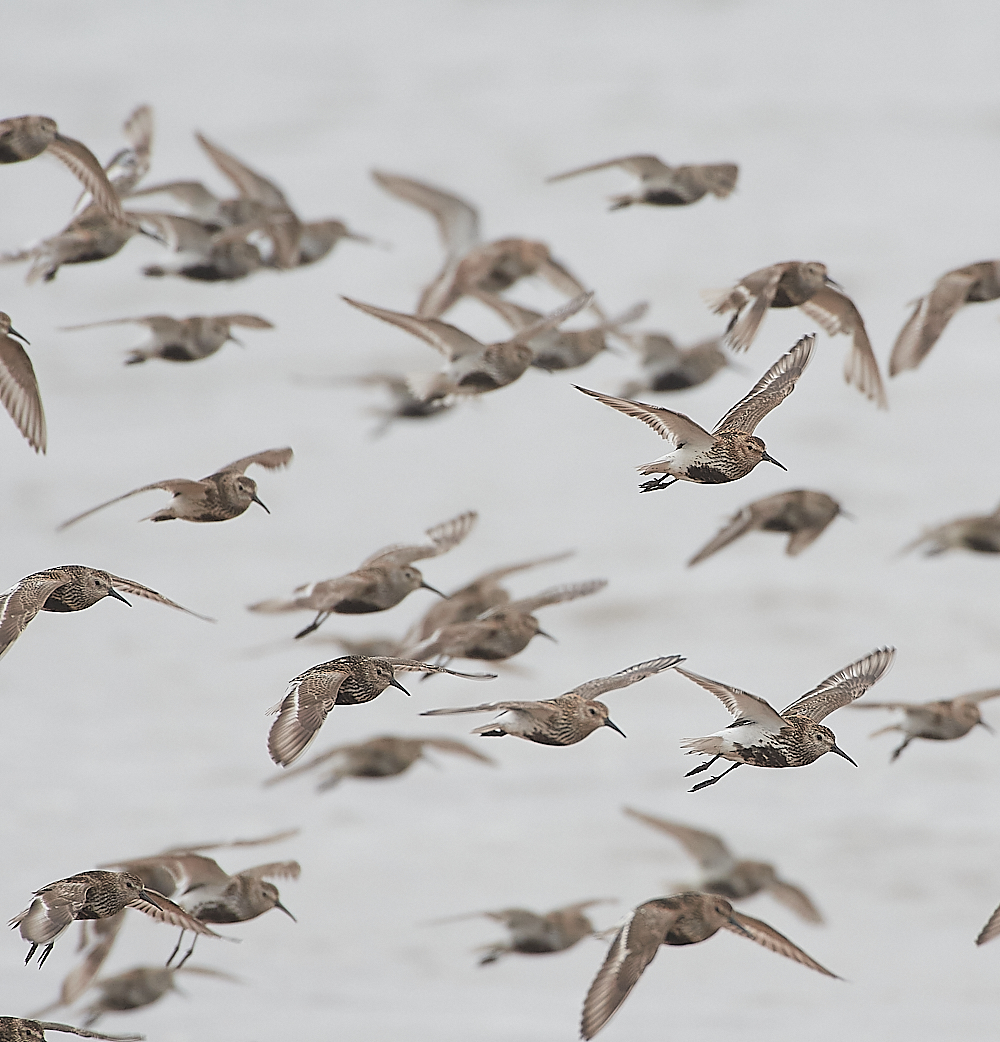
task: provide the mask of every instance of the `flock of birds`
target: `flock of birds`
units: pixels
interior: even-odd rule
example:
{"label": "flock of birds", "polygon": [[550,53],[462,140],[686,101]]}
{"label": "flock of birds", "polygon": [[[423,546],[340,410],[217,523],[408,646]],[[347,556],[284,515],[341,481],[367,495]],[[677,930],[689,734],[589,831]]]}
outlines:
{"label": "flock of birds", "polygon": [[[645,375],[613,395],[579,386],[584,395],[646,424],[668,443],[664,456],[639,466],[642,493],[683,482],[717,484],[743,479],[762,461],[785,469],[754,431],[791,394],[809,366],[817,338],[806,334],[774,363],[710,431],[684,414],[633,397],[697,386],[731,363],[729,353],[749,349],[769,309],[798,307],[828,334],[852,338],[844,378],[878,407],[888,407],[884,384],[859,310],[820,262],[785,261],[752,272],[727,289],[705,293],[713,313],[732,316],[722,335],[684,350],[663,333],[628,330],[647,310],[641,303],[610,319],[586,286],[541,242],[520,238],[482,240],[477,209],[454,194],[409,177],[375,171],[375,182],[394,198],[425,210],[436,222],[446,257],[410,314],[347,298],[345,302],[426,342],[444,358],[435,372],[360,375],[357,382],[385,387],[394,398],[385,422],[434,418],[471,398],[512,385],[532,366],[550,371],[580,368],[617,340],[638,353]],[[604,578],[559,585],[516,600],[503,585],[508,576],[568,558],[562,553],[491,569],[448,596],[428,583],[414,563],[446,554],[471,534],[478,515],[471,510],[427,529],[425,542],[381,548],[351,571],[247,606],[258,613],[312,612],[312,621],[293,636],[303,639],[334,615],[384,613],[421,588],[440,597],[402,637],[340,642],[346,654],[299,673],[273,709],[266,750],[283,771],[267,785],[324,767],[321,791],[348,779],[401,775],[431,749],[493,764],[480,749],[450,737],[382,736],[301,759],[334,707],[370,703],[409,672],[488,682],[498,674],[449,669],[454,659],[493,665],[510,660],[544,632],[535,613],[602,590]],[[49,117],[25,116],[0,121],[0,163],[14,163],[52,153],[78,177],[85,192],[63,231],[0,261],[31,261],[27,281],[52,280],[62,265],[103,260],[142,234],[183,255],[176,267],[148,266],[143,274],[209,281],[240,280],[265,267],[286,271],[321,260],[342,239],[371,242],[339,220],[303,221],[274,183],[199,133],[196,140],[238,194],[222,199],[198,180],[139,187],[151,161],[153,113],[143,105],[123,125],[129,145],[103,166],[85,145],[60,133]],[[182,847],[86,870],[42,887],[12,921],[40,966],[73,922],[81,922],[81,956],[49,1010],[71,1005],[92,988],[101,994],[84,1012],[85,1028],[28,1018],[0,1017],[0,1042],[39,1042],[49,1030],[109,1039],[86,1029],[105,1013],[143,1008],[170,992],[180,971],[231,979],[217,970],[185,965],[199,936],[219,937],[214,925],[247,921],[275,908],[289,915],[272,880],[298,878],[297,861],[270,862],[229,874],[200,847]],[[687,670],[679,654],[654,657],[542,700],[505,700],[427,710],[420,715],[495,714],[471,734],[568,747],[605,726],[623,734],[600,697],[672,669],[718,698],[734,720],[714,734],[683,740],[682,748],[703,758],[690,777],[726,760],[728,768],[692,786],[696,792],[746,764],[768,768],[802,767],[831,752],[854,764],[823,720],[842,706],[902,711],[902,720],[885,728],[905,735],[892,760],[915,738],[952,741],[985,724],[978,707],[1000,688],[923,704],[858,701],[890,669],[896,649],[884,646],[837,671],[779,712],[761,697]],[[767,863],[739,860],[718,836],[626,807],[626,814],[670,836],[701,864],[701,880],[635,907],[613,932],[610,948],[584,999],[580,1035],[592,1039],[622,1004],[661,945],[695,944],[727,929],[827,976],[836,976],[773,928],[730,904],[766,890],[809,923],[823,920],[810,898]],[[166,478],[120,494],[63,522],[62,529],[128,497],[160,489],[172,498],[146,520],[208,523],[232,520],[262,501],[249,467],[275,471],[292,463],[292,448],[282,446],[244,457],[200,479]],[[0,596],[0,658],[40,611],[81,611],[127,593],[197,615],[141,583],[84,565],[60,565],[25,576]],[[984,261],[948,272],[918,301],[892,349],[890,376],[918,366],[963,304],[1000,299],[1000,261]],[[797,488],[746,504],[687,564],[696,565],[751,530],[787,532],[789,556],[803,552],[843,510],[826,492]],[[556,175],[552,181],[615,166],[639,178],[639,191],[612,197],[612,210],[634,205],[681,206],[734,191],[739,169],[730,163],[670,167],[652,155],[614,159]],[[84,323],[70,329],[118,323],[141,323],[153,338],[125,360],[199,361],[221,349],[235,326],[269,330],[269,320],[249,313],[179,318],[156,314]],[[478,912],[506,926],[511,939],[486,947],[484,965],[508,953],[560,952],[597,931],[584,911],[601,902],[590,899],[541,914],[518,908]],[[21,332],[0,312],[0,401],[33,449],[45,452],[46,430],[40,392]],[[130,907],[182,931],[167,964],[98,978]],[[1000,510],[986,517],[962,518],[923,533],[912,546],[1000,553]],[[441,317],[466,296],[492,309],[512,328],[509,339],[487,345]],[[518,279],[538,275],[568,300],[542,315],[502,296]],[[132,209],[135,200],[167,195],[187,213]],[[1000,907],[977,938],[980,945],[1000,933]],[[585,329],[564,330],[561,324],[587,310],[595,321]],[[290,838],[284,834],[216,846],[250,846]],[[181,955],[184,933],[194,940]]]}

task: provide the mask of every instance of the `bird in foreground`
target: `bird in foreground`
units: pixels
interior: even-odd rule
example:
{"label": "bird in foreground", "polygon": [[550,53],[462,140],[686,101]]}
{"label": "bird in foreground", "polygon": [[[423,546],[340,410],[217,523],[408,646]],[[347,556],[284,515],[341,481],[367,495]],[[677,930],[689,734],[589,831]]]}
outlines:
{"label": "bird in foreground", "polygon": [[130,907],[138,909],[158,921],[210,936],[220,936],[157,891],[147,891],[141,879],[133,873],[91,870],[51,883],[36,892],[34,902],[10,921],[11,928],[19,927],[21,937],[31,944],[25,963],[29,963],[40,945],[45,945],[38,967],[44,964],[56,941],[75,920],[108,919]]}
{"label": "bird in foreground", "polygon": [[636,194],[624,194],[611,197],[611,211],[637,204],[646,204],[658,206],[679,206],[690,205],[710,193],[720,199],[728,197],[736,186],[739,169],[736,164],[728,163],[669,166],[653,155],[641,154],[627,156],[588,165],[549,177],[546,182],[553,183],[584,173],[618,167],[640,179],[642,189]]}
{"label": "bird in foreground", "polygon": [[419,588],[428,589],[443,598],[444,594],[425,582],[420,571],[412,566],[414,561],[438,556],[457,546],[470,532],[478,517],[476,512],[470,511],[425,530],[430,542],[414,546],[396,544],[383,548],[368,558],[354,571],[342,576],[297,587],[292,599],[270,599],[248,606],[248,610],[265,613],[278,613],[299,610],[312,610],[317,613],[313,623],[296,634],[296,639],[303,637],[317,629],[332,614],[365,614],[387,610],[398,604],[410,593]]}
{"label": "bird in foreground", "polygon": [[52,1031],[70,1033],[84,1037],[108,1040],[112,1042],[144,1042],[146,1035],[107,1035],[55,1022],[41,1022],[33,1019],[10,1017],[0,1017],[0,1042],[45,1042],[45,1031]]}
{"label": "bird in foreground", "polygon": [[554,641],[551,635],[542,630],[534,612],[545,606],[561,603],[598,592],[607,585],[607,580],[600,579],[552,587],[534,596],[502,604],[486,611],[471,621],[449,623],[425,640],[407,647],[407,653],[419,657],[437,657],[443,661],[460,658],[494,661],[505,660],[521,652],[537,634]]}
{"label": "bird in foreground", "polygon": [[435,318],[424,318],[375,307],[346,297],[341,298],[350,305],[403,329],[434,347],[444,356],[445,366],[441,374],[409,374],[408,381],[411,391],[420,400],[431,400],[453,394],[481,394],[507,386],[521,377],[533,363],[535,355],[531,342],[581,310],[593,297],[593,293],[584,293],[521,329],[511,339],[486,345],[452,325]]}
{"label": "bird in foreground", "polygon": [[801,489],[780,493],[749,503],[730,519],[723,529],[687,562],[689,567],[699,563],[751,530],[774,531],[790,534],[785,553],[790,556],[796,556],[809,546],[842,511],[838,502],[825,493]]}
{"label": "bird in foreground", "polygon": [[713,784],[744,763],[771,768],[800,767],[813,762],[830,751],[857,765],[836,743],[834,732],[820,723],[829,714],[859,698],[885,674],[894,659],[895,648],[879,649],[830,676],[819,685],[791,703],[780,714],[761,698],[680,668],[676,670],[719,698],[734,717],[734,723],[709,736],[682,740],[681,746],[691,754],[710,755],[711,759],[688,772],[685,778],[705,771],[720,758],[735,761],[726,771],[694,786],[692,792]]}
{"label": "bird in foreground", "polygon": [[890,377],[903,371],[917,368],[937,341],[948,323],[962,306],[968,303],[992,301],[1000,298],[1000,260],[987,260],[950,271],[941,276],[927,295],[916,300],[914,310],[898,336],[893,348],[889,364]]}
{"label": "bird in foreground", "polygon": [[982,719],[978,703],[1000,696],[1000,689],[989,689],[969,693],[946,700],[940,700],[923,703],[887,702],[858,702],[852,708],[902,710],[905,715],[902,722],[890,725],[873,732],[871,737],[895,731],[905,733],[904,741],[891,753],[890,762],[894,761],[914,738],[933,740],[950,740],[961,738],[978,725],[993,734],[993,729]]}
{"label": "bird in foreground", "polygon": [[979,553],[1000,553],[1000,506],[991,514],[959,518],[932,529],[927,529],[915,540],[905,546],[901,552],[905,553],[925,544],[924,556],[935,556],[951,549],[963,549]]}
{"label": "bird in foreground", "polygon": [[559,908],[544,914],[539,914],[526,909],[516,908],[468,913],[433,921],[427,925],[441,925],[473,918],[485,917],[501,923],[510,933],[510,942],[487,945],[478,950],[484,952],[478,965],[485,965],[495,962],[504,954],[517,953],[530,955],[551,953],[568,949],[585,937],[594,935],[595,929],[588,917],[583,914],[584,910],[597,904],[610,903],[610,899],[590,899]]}
{"label": "bird in foreground", "polygon": [[[626,807],[624,813],[675,838],[699,864],[703,878],[696,888],[706,893],[715,894],[730,900],[742,900],[764,891],[808,922],[819,924],[823,922],[821,914],[802,889],[779,878],[773,865],[769,863],[737,859],[719,836]],[[692,889],[684,886],[678,889]]]}
{"label": "bird in foreground", "polygon": [[679,655],[670,655],[636,664],[610,676],[591,680],[556,698],[538,701],[502,701],[471,706],[424,711],[421,716],[433,716],[480,712],[499,712],[499,716],[490,723],[473,730],[472,734],[500,737],[511,735],[544,745],[565,746],[576,744],[600,727],[610,727],[624,737],[624,732],[610,719],[607,705],[595,699],[599,695],[631,685],[675,666],[684,659]]}
{"label": "bird in foreground", "polygon": [[749,349],[768,308],[799,307],[831,336],[841,333],[852,336],[852,349],[845,364],[844,379],[881,408],[888,406],[878,366],[860,313],[841,287],[828,276],[826,266],[819,262],[790,261],[775,264],[751,273],[731,288],[703,292],[705,300],[716,314],[734,313],[726,332],[726,342],[735,352]]}
{"label": "bird in foreground", "polygon": [[8,590],[0,593],[0,659],[4,656],[16,640],[39,611],[66,612],[85,610],[106,597],[112,597],[130,606],[121,591],[155,601],[207,621],[215,621],[185,608],[155,591],[136,582],[101,570],[80,565],[63,565],[37,572],[23,578]]}
{"label": "bird in foreground", "polygon": [[426,673],[443,673],[468,679],[481,680],[496,679],[496,673],[461,673],[427,663],[404,658],[387,657],[347,656],[315,665],[290,681],[288,690],[283,699],[268,710],[267,715],[278,715],[268,735],[268,750],[272,760],[285,768],[302,755],[335,705],[357,705],[370,702],[391,686],[410,694],[395,678],[395,671],[410,671]]}
{"label": "bird in foreground", "polygon": [[11,317],[0,311],[0,403],[5,407],[20,432],[36,452],[45,453],[47,445],[46,424],[39,390],[33,366],[24,348],[15,338],[30,346],[28,340],[20,333],[12,328]]}
{"label": "bird in foreground", "polygon": [[257,497],[257,484],[253,479],[246,477],[245,472],[250,465],[258,465],[271,470],[288,465],[293,457],[292,449],[286,447],[264,451],[238,460],[199,480],[183,479],[170,479],[146,485],[114,498],[71,518],[59,526],[57,530],[62,530],[103,508],[142,492],[161,489],[173,493],[173,500],[169,506],[161,509],[142,520],[163,521],[174,519],[205,523],[229,520],[242,514],[255,502],[270,514],[269,508]]}
{"label": "bird in foreground", "polygon": [[628,333],[622,337],[640,356],[644,374],[643,379],[628,382],[620,394],[626,399],[643,392],[665,392],[685,389],[700,385],[731,363],[726,353],[721,349],[722,337],[714,337],[703,340],[688,348],[679,348],[668,335],[654,332]]}
{"label": "bird in foreground", "polygon": [[[639,302],[620,314],[586,329],[569,330],[547,327],[531,338],[528,344],[534,355],[531,366],[551,372],[581,367],[586,364],[602,351],[608,349],[607,334],[625,337],[622,327],[641,319],[648,309],[648,302]],[[493,294],[480,292],[476,296],[499,314],[517,333],[544,321],[545,315]]]}
{"label": "bird in foreground", "polygon": [[152,358],[181,362],[200,360],[216,353],[226,342],[231,341],[243,346],[231,333],[232,326],[260,329],[272,329],[274,324],[263,318],[252,314],[235,313],[211,316],[193,316],[183,319],[176,319],[166,315],[153,315],[96,322],[63,327],[66,332],[111,325],[130,324],[146,325],[153,339],[149,345],[132,349],[125,363],[129,365],[140,363]]}
{"label": "bird in foreground", "polygon": [[711,434],[684,414],[649,404],[611,396],[575,385],[577,389],[605,404],[645,423],[671,444],[670,451],[665,456],[636,468],[641,475],[659,474],[657,479],[641,483],[640,493],[665,488],[681,480],[712,484],[730,482],[747,476],[762,460],[787,469],[766,452],[765,443],[752,434],[759,422],[791,393],[812,355],[815,337],[810,335],[802,338],[770,368],[746,396],[729,410]]}
{"label": "bird in foreground", "polygon": [[[521,278],[533,275],[540,275],[557,291],[573,297],[587,292],[580,281],[552,256],[546,243],[519,238],[510,238],[483,243],[480,235],[478,210],[471,204],[450,192],[410,178],[373,170],[372,177],[387,192],[428,212],[435,220],[446,255],[445,263],[436,277],[423,291],[415,315],[424,318],[439,318],[465,295],[482,292],[496,294],[508,288]],[[606,317],[592,299],[588,305],[601,321]]]}
{"label": "bird in foreground", "polygon": [[737,912],[728,901],[719,896],[693,891],[643,902],[627,916],[585,998],[581,1026],[581,1038],[590,1040],[600,1031],[625,1000],[661,945],[687,945],[705,940],[724,928],[827,976],[840,979],[809,956],[786,937],[762,921]]}
{"label": "bird in foreground", "polygon": [[396,736],[380,736],[361,743],[338,746],[318,754],[299,766],[272,777],[263,783],[267,786],[325,765],[329,768],[317,786],[317,791],[325,791],[337,785],[344,777],[371,778],[393,777],[403,773],[419,760],[426,759],[425,749],[429,748],[442,752],[463,756],[493,765],[497,762],[463,742],[448,738],[408,738]]}
{"label": "bird in foreground", "polygon": [[31,159],[45,152],[54,156],[66,165],[92,196],[96,204],[111,218],[120,221],[124,220],[118,195],[100,163],[89,149],[80,142],[59,133],[56,121],[46,116],[29,115],[0,120],[0,164],[11,164]]}

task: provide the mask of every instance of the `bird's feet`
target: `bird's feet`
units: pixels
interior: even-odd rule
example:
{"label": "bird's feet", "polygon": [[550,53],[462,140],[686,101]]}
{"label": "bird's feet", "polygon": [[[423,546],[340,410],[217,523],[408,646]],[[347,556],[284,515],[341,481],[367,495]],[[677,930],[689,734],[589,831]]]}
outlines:
{"label": "bird's feet", "polygon": [[639,490],[642,493],[668,487],[677,481],[677,478],[666,474],[662,474],[657,479],[641,483]]}

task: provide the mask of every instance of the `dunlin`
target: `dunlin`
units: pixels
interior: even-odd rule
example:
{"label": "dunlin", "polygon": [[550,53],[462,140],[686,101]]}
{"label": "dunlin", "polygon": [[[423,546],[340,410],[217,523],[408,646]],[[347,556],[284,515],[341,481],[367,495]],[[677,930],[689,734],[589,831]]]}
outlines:
{"label": "dunlin", "polygon": [[82,1011],[87,1017],[84,1025],[91,1026],[104,1014],[110,1012],[125,1012],[147,1007],[158,1001],[171,991],[178,991],[174,982],[175,975],[179,972],[211,977],[238,983],[238,977],[213,969],[193,966],[177,967],[143,967],[134,968],[111,977],[96,981],[94,985],[101,992],[96,1001]]}
{"label": "dunlin", "polygon": [[516,600],[490,609],[472,621],[448,624],[427,639],[407,649],[407,653],[420,657],[438,657],[446,662],[454,658],[464,658],[494,661],[507,659],[521,652],[537,634],[554,639],[542,630],[534,612],[545,606],[561,603],[598,592],[606,586],[607,580],[600,579],[554,587],[532,597]]}
{"label": "dunlin", "polygon": [[487,673],[470,674],[457,672],[427,663],[395,657],[348,656],[315,665],[290,681],[288,691],[282,700],[268,710],[267,715],[278,714],[268,736],[268,751],[273,761],[282,766],[289,766],[304,752],[335,705],[357,705],[372,701],[391,685],[409,694],[395,678],[395,671],[413,671],[425,673],[444,673],[469,679],[483,680],[494,679],[496,675]]}
{"label": "dunlin", "polygon": [[413,389],[406,375],[386,372],[374,372],[365,375],[334,380],[338,383],[351,383],[359,386],[380,387],[388,391],[391,401],[389,408],[377,408],[370,411],[381,419],[372,434],[376,437],[384,435],[397,419],[425,419],[438,416],[454,407],[459,400],[448,380],[442,379],[440,389],[427,386],[424,374],[420,374],[419,389]]}
{"label": "dunlin", "polygon": [[736,164],[730,163],[669,166],[653,155],[640,155],[627,156],[592,164],[549,177],[547,181],[552,183],[584,173],[618,167],[640,179],[641,191],[636,194],[624,194],[611,197],[611,211],[641,203],[659,206],[684,206],[696,202],[709,193],[721,199],[728,197],[736,186],[739,169]]}
{"label": "dunlin", "polygon": [[722,337],[713,337],[699,342],[689,348],[679,348],[669,336],[660,332],[628,333],[622,338],[639,353],[644,373],[644,379],[629,382],[622,390],[621,396],[627,398],[643,392],[662,392],[686,389],[702,384],[731,362],[721,347]]}
{"label": "dunlin", "polygon": [[203,282],[234,281],[242,279],[262,268],[266,262],[257,243],[248,241],[248,237],[261,231],[261,225],[248,224],[222,230],[215,225],[206,225],[188,219],[160,214],[156,215],[144,215],[144,220],[152,223],[168,246],[176,252],[194,255],[174,266],[148,265],[141,270],[143,274],[150,277],[176,276]]}
{"label": "dunlin", "polygon": [[590,899],[559,908],[544,914],[539,914],[526,909],[516,908],[469,913],[434,921],[431,925],[441,925],[472,918],[485,917],[500,923],[511,933],[509,943],[488,945],[479,950],[484,953],[478,964],[487,965],[510,953],[532,954],[545,954],[566,950],[584,938],[595,933],[594,925],[583,913],[585,909],[598,904],[609,903],[609,899]]}
{"label": "dunlin", "polygon": [[1000,298],[1000,260],[988,260],[950,271],[941,276],[927,295],[916,300],[913,313],[897,337],[889,363],[890,377],[906,370],[916,368],[935,344],[948,323],[962,306],[968,303],[991,301]]}
{"label": "dunlin", "polygon": [[0,593],[0,659],[5,654],[39,611],[67,612],[85,610],[106,597],[112,597],[128,604],[120,591],[143,597],[174,608],[206,621],[215,621],[179,605],[155,591],[136,582],[104,571],[80,565],[63,565],[37,572],[25,577],[8,590]]}
{"label": "dunlin", "polygon": [[44,1032],[51,1031],[70,1033],[84,1037],[108,1040],[112,1042],[144,1042],[146,1035],[107,1035],[55,1022],[40,1022],[32,1019],[9,1017],[0,1017],[0,1042],[45,1042]]}
{"label": "dunlin", "polygon": [[[480,239],[478,210],[466,201],[446,191],[410,178],[373,170],[372,176],[380,186],[393,195],[430,213],[437,224],[446,255],[444,267],[421,295],[416,314],[423,318],[439,318],[465,295],[478,292],[497,293],[508,288],[521,278],[533,275],[542,277],[559,292],[573,298],[586,292],[582,283],[554,258],[545,243],[519,238],[510,238],[484,243]],[[592,299],[588,305],[601,321],[606,317]]]}
{"label": "dunlin", "polygon": [[456,327],[435,318],[423,318],[368,305],[347,297],[342,298],[349,304],[373,316],[403,329],[434,347],[444,356],[447,387],[439,387],[440,376],[431,374],[432,387],[425,389],[417,388],[413,376],[409,377],[410,388],[416,397],[425,400],[448,393],[479,394],[505,387],[520,378],[532,364],[535,354],[530,342],[543,332],[553,329],[584,307],[592,298],[592,294],[582,294],[522,329],[506,341],[484,344]]}
{"label": "dunlin", "polygon": [[681,480],[712,484],[730,482],[746,476],[763,460],[787,469],[765,451],[765,443],[752,434],[759,422],[791,393],[812,355],[815,336],[805,336],[767,371],[750,392],[721,419],[711,434],[685,415],[653,405],[610,396],[578,386],[577,389],[609,406],[644,422],[672,445],[667,455],[637,468],[641,475],[660,474],[660,478],[640,484],[640,491],[645,492],[667,487]]}
{"label": "dunlin", "polygon": [[793,557],[809,546],[842,511],[838,502],[825,493],[800,489],[777,494],[749,503],[732,517],[722,530],[688,561],[688,566],[696,565],[751,530],[774,531],[790,534],[785,553]]}
{"label": "dunlin", "polygon": [[860,314],[851,300],[829,276],[825,265],[819,262],[790,261],[772,265],[751,273],[730,289],[707,291],[702,295],[716,314],[734,313],[727,329],[726,340],[735,351],[749,349],[768,308],[799,307],[831,336],[841,333],[852,336],[852,349],[845,366],[845,380],[882,408],[887,408],[887,403],[878,366]]}
{"label": "dunlin", "polygon": [[639,663],[610,676],[591,680],[556,698],[538,701],[501,701],[466,707],[440,709],[422,712],[422,717],[477,712],[499,712],[499,716],[490,723],[473,730],[472,734],[501,737],[511,735],[544,745],[567,746],[580,742],[599,727],[608,726],[624,736],[620,728],[610,720],[608,708],[604,703],[596,700],[596,696],[628,686],[675,666],[684,659],[677,654]]}
{"label": "dunlin", "polygon": [[29,341],[20,333],[12,328],[10,316],[0,311],[0,402],[7,410],[18,429],[36,452],[46,452],[47,439],[45,419],[37,381],[31,361],[24,348],[15,337],[27,345]]}
{"label": "dunlin", "polygon": [[894,731],[903,732],[905,736],[904,741],[891,753],[890,762],[894,761],[914,738],[933,740],[951,740],[963,737],[978,724],[993,733],[992,729],[981,717],[979,703],[1000,695],[1000,689],[989,689],[970,693],[946,700],[940,700],[917,704],[901,702],[856,702],[852,708],[902,710],[905,715],[902,722],[890,725],[874,732],[871,737]]}
{"label": "dunlin", "polygon": [[170,479],[146,485],[110,500],[73,517],[59,526],[60,531],[103,508],[140,493],[152,490],[164,490],[174,494],[170,506],[159,510],[143,520],[162,521],[178,519],[194,522],[217,522],[237,517],[246,511],[252,503],[256,503],[269,513],[268,507],[258,498],[256,481],[244,475],[249,465],[258,465],[268,469],[277,469],[290,463],[293,453],[289,447],[264,451],[238,460],[200,480]]}
{"label": "dunlin", "polygon": [[272,329],[274,324],[263,318],[252,314],[235,313],[211,316],[193,316],[183,319],[176,319],[166,315],[152,315],[95,322],[63,327],[66,332],[112,325],[131,324],[145,325],[154,339],[150,345],[131,350],[125,364],[136,364],[154,358],[177,362],[185,362],[203,359],[215,353],[228,341],[240,343],[231,333],[232,326],[260,329]]}
{"label": "dunlin", "polygon": [[123,220],[118,194],[108,179],[102,166],[90,150],[79,141],[60,134],[55,120],[45,116],[30,115],[0,120],[0,164],[11,164],[27,160],[46,152],[63,162],[81,182],[100,208],[112,218],[119,221]]}
{"label": "dunlin", "polygon": [[317,755],[299,766],[270,778],[264,784],[269,785],[327,764],[328,770],[317,787],[317,791],[325,791],[337,785],[344,777],[371,778],[392,777],[403,773],[419,760],[426,759],[425,749],[430,748],[442,752],[465,756],[494,766],[496,761],[463,742],[448,738],[407,738],[396,736],[382,736],[360,743],[338,746]]}
{"label": "dunlin", "polygon": [[772,864],[768,863],[738,859],[719,836],[626,807],[624,813],[667,834],[679,842],[688,854],[698,861],[703,877],[696,889],[732,900],[742,900],[764,891],[807,921],[814,923],[822,923],[822,915],[802,889],[780,878]]}
{"label": "dunlin", "polygon": [[265,600],[249,606],[250,611],[269,613],[311,609],[317,613],[313,623],[295,635],[300,638],[314,631],[332,614],[362,614],[384,611],[397,605],[410,593],[419,588],[428,589],[442,597],[442,593],[426,583],[420,571],[412,566],[413,562],[443,554],[459,544],[471,530],[477,519],[477,513],[472,510],[426,530],[430,543],[413,546],[396,544],[379,550],[352,572],[340,577],[296,587],[294,598]]}
{"label": "dunlin", "polygon": [[773,951],[825,975],[840,979],[813,959],[787,938],[762,921],[737,912],[723,897],[697,892],[689,892],[643,902],[630,913],[613,941],[605,961],[594,980],[584,1001],[580,1037],[590,1040],[600,1031],[625,1000],[643,972],[655,956],[660,945],[684,945],[702,942],[722,928],[752,940]]}
{"label": "dunlin", "polygon": [[926,530],[916,539],[903,548],[902,553],[906,553],[926,543],[924,556],[934,556],[952,549],[963,549],[979,553],[1000,553],[1000,506],[991,514],[959,518],[938,527]]}
{"label": "dunlin", "polygon": [[686,777],[705,771],[720,758],[735,761],[726,771],[694,786],[692,792],[713,784],[744,763],[771,768],[799,767],[811,763],[826,753],[833,752],[857,766],[852,759],[837,746],[834,733],[820,722],[829,714],[860,697],[885,674],[894,659],[895,648],[879,649],[830,676],[816,687],[791,703],[780,714],[759,697],[679,668],[679,672],[719,698],[734,717],[734,723],[709,736],[682,740],[681,746],[691,754],[711,755],[711,759],[690,771]]}
{"label": "dunlin", "polygon": [[56,941],[76,919],[107,919],[129,907],[136,908],[158,921],[210,936],[219,936],[183,909],[162,895],[145,889],[142,880],[132,873],[91,870],[52,883],[35,892],[35,899],[30,906],[12,919],[9,926],[20,928],[20,935],[31,944],[25,963],[29,963],[40,945],[46,945],[38,963],[43,965]]}

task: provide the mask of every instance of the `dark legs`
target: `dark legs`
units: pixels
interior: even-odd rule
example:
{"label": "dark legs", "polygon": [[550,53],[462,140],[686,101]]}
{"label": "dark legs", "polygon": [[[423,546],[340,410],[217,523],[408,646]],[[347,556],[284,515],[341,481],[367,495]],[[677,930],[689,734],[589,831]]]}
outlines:
{"label": "dark legs", "polygon": [[685,777],[690,777],[698,773],[700,773],[706,770],[710,767],[720,758],[721,754],[718,754],[708,761],[701,764],[685,774]]}
{"label": "dark legs", "polygon": [[176,967],[177,970],[181,969],[193,953],[197,940],[198,935],[194,933],[194,937],[190,947]]}
{"label": "dark legs", "polygon": [[169,957],[165,966],[169,967],[178,953],[186,930],[182,928],[175,948]]}
{"label": "dark legs", "polygon": [[913,736],[908,735],[904,740],[892,753],[890,758],[890,762],[894,762],[911,741]]}
{"label": "dark legs", "polygon": [[662,474],[659,478],[641,483],[639,491],[641,493],[669,487],[681,479],[667,474]]}
{"label": "dark legs", "polygon": [[738,761],[719,775],[697,784],[689,791],[693,792],[718,782],[719,780],[738,767],[742,765],[742,763]]}
{"label": "dark legs", "polygon": [[312,623],[295,635],[295,639],[301,638],[316,630],[329,616],[331,612],[323,611],[319,611]]}

